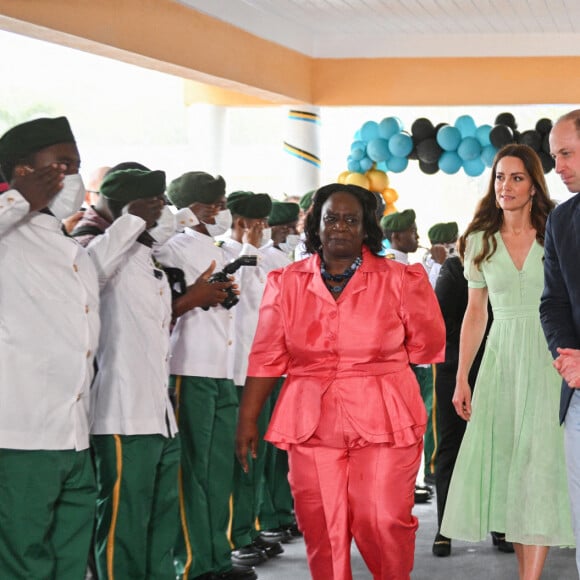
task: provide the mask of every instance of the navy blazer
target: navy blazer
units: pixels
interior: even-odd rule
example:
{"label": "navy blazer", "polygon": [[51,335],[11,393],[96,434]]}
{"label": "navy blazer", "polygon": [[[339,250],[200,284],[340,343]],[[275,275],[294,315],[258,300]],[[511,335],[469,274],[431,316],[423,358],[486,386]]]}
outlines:
{"label": "navy blazer", "polygon": [[[544,252],[544,269],[545,283],[540,305],[540,316],[542,325],[552,356],[557,357],[556,347],[580,349],[580,194],[577,194],[569,200],[555,208],[548,217],[546,229]],[[574,390],[562,381],[560,405],[560,422],[564,421]]]}

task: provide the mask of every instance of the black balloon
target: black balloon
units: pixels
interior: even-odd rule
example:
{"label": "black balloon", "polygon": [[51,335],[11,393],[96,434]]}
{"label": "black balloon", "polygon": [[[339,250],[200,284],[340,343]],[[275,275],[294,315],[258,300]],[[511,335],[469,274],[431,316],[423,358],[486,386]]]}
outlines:
{"label": "black balloon", "polygon": [[435,127],[435,134],[443,127],[449,125],[449,123],[442,122],[442,123],[437,124]]}
{"label": "black balloon", "polygon": [[430,175],[432,175],[438,172],[439,170],[439,166],[437,162],[433,163],[426,163],[420,160],[419,161],[419,167],[423,173]]}
{"label": "black balloon", "polygon": [[508,112],[505,112],[498,115],[495,120],[494,125],[506,125],[513,130],[517,129],[517,124],[515,118],[513,114]]}
{"label": "black balloon", "polygon": [[501,149],[502,147],[506,145],[514,142],[514,137],[511,128],[506,125],[500,124],[493,127],[491,131],[489,136],[491,144],[497,149]]}
{"label": "black balloon", "polygon": [[438,144],[435,138],[430,138],[417,143],[417,156],[420,161],[427,164],[436,164],[440,157],[443,152],[443,150]]}
{"label": "black balloon", "polygon": [[541,151],[542,145],[542,136],[538,131],[534,130],[529,130],[522,132],[519,139],[519,143],[524,144],[529,146],[537,152]]}
{"label": "black balloon", "polygon": [[555,164],[553,158],[548,154],[543,151],[542,150],[539,154],[539,155],[542,165],[544,173],[549,173],[555,166]]}
{"label": "black balloon", "polygon": [[545,134],[543,138],[542,143],[542,151],[547,154],[550,155],[550,153],[549,134]]}
{"label": "black balloon", "polygon": [[536,124],[535,129],[542,134],[546,134],[550,132],[552,128],[553,125],[551,120],[546,118],[541,118]]}
{"label": "black balloon", "polygon": [[419,142],[431,138],[435,136],[435,129],[432,123],[429,119],[425,118],[418,118],[412,125],[411,130],[414,140],[416,139]]}

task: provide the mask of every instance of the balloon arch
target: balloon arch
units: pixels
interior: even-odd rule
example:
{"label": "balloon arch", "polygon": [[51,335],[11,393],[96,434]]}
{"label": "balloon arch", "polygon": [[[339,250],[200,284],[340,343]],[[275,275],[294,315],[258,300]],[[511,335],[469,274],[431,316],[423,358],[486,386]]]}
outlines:
{"label": "balloon arch", "polygon": [[534,129],[519,131],[513,114],[506,112],[498,115],[493,126],[486,124],[478,126],[470,115],[463,115],[457,118],[454,124],[441,123],[435,126],[428,118],[419,118],[413,122],[410,133],[404,129],[403,124],[397,117],[388,117],[379,122],[367,121],[355,134],[347,160],[348,171],[339,174],[339,182],[360,185],[380,194],[385,202],[385,214],[395,212],[394,202],[399,198],[397,192],[389,186],[389,179],[385,172],[400,173],[406,169],[410,161],[417,161],[421,172],[431,175],[440,171],[451,175],[463,170],[468,176],[476,177],[482,174],[486,167],[491,167],[496,153],[503,146],[512,143],[526,144],[534,149],[539,155],[545,174],[555,167],[549,149],[548,137],[553,124],[550,119],[542,118],[536,124]]}

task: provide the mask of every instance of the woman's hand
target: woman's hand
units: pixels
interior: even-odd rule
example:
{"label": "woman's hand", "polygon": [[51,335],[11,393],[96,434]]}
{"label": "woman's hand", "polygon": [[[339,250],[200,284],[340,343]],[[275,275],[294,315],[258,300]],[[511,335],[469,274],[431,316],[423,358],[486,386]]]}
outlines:
{"label": "woman's hand", "polygon": [[238,422],[236,437],[236,456],[241,465],[244,472],[248,474],[248,453],[251,453],[251,458],[256,459],[259,439],[257,422],[240,418]]}
{"label": "woman's hand", "polygon": [[471,416],[471,390],[468,381],[465,379],[457,379],[456,385],[453,397],[452,402],[457,413],[460,417],[466,421],[469,421]]}

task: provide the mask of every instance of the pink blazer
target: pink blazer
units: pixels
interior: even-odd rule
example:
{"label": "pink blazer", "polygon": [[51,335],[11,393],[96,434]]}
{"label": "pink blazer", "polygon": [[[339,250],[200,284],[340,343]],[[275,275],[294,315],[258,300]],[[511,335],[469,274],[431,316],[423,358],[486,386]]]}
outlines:
{"label": "pink blazer", "polygon": [[281,448],[306,441],[315,431],[320,419],[321,398],[330,385],[338,393],[345,411],[358,434],[369,442],[405,446],[413,444],[423,435],[427,419],[418,384],[410,365],[444,361],[445,328],[437,300],[422,265],[408,266],[375,256],[363,246],[363,262],[336,302],[331,295],[320,276],[320,257],[314,256],[270,273],[261,305],[258,327],[249,360],[248,376],[269,377],[287,375],[265,438]]}

